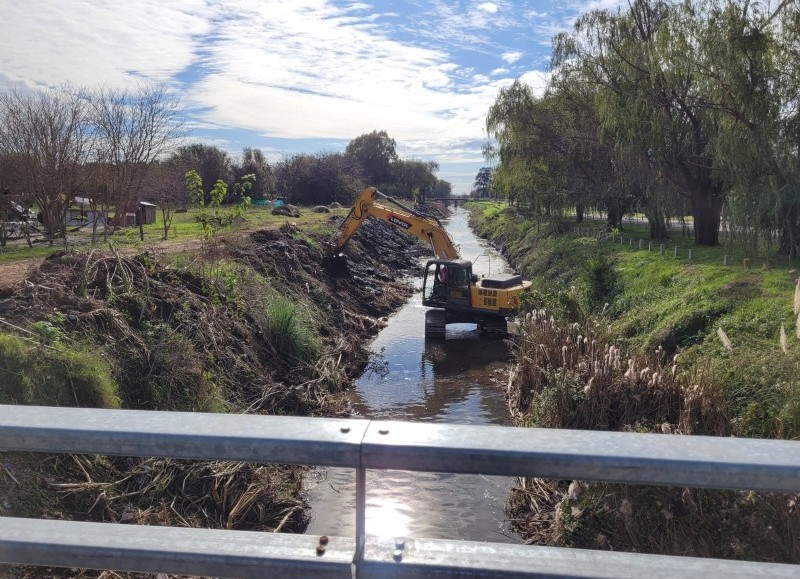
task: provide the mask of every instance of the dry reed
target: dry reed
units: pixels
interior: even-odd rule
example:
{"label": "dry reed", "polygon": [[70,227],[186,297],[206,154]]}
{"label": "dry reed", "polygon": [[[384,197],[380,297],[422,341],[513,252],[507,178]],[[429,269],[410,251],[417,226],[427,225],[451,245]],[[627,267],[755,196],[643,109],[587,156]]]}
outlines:
{"label": "dry reed", "polygon": [[[516,422],[541,427],[731,436],[734,426],[719,382],[698,366],[683,367],[679,355],[669,356],[660,348],[645,355],[632,355],[607,337],[613,334],[602,320],[570,325],[560,324],[545,310],[538,310],[525,317],[508,388],[508,403]],[[709,557],[739,557],[746,550],[761,552],[764,560],[800,562],[800,544],[796,539],[800,526],[795,495],[759,495],[742,492],[672,488],[660,488],[522,478],[511,492],[507,505],[508,516],[527,543]],[[730,342],[721,327],[718,335],[729,350]]]}
{"label": "dry reed", "polygon": [[728,435],[730,429],[727,408],[719,388],[701,373],[682,371],[677,356],[670,357],[660,348],[645,355],[629,356],[617,345],[608,343],[603,336],[604,328],[593,321],[582,327],[578,324],[562,326],[545,310],[536,310],[525,318],[508,389],[509,408],[518,420],[544,427],[615,430],[648,428],[653,431],[701,434]]}
{"label": "dry reed", "polygon": [[717,332],[719,338],[724,348],[729,351],[732,351],[732,344],[729,338],[725,332],[722,327],[718,327]]}
{"label": "dry reed", "polygon": [[798,314],[795,325],[796,327],[796,336],[799,341],[800,339],[800,314]]}
{"label": "dry reed", "polygon": [[780,345],[782,350],[784,354],[788,354],[788,340],[784,325],[782,322],[780,329]]}
{"label": "dry reed", "polygon": [[795,315],[800,314],[800,277],[796,283],[794,295],[793,306],[793,310]]}

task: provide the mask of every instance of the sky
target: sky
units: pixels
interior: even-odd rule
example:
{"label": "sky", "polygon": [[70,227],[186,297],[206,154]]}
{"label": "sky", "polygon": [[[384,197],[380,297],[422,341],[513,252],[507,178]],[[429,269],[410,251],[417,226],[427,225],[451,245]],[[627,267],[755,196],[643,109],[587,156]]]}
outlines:
{"label": "sky", "polygon": [[451,182],[455,194],[469,193],[478,169],[487,164],[480,151],[487,142],[485,118],[500,89],[519,78],[540,91],[546,83],[552,36],[569,29],[582,11],[619,6],[620,0],[417,1],[253,0],[25,0],[0,0],[3,33],[0,37],[0,86],[47,87],[68,83],[75,86],[133,87],[141,81],[165,84],[181,97],[191,141],[208,142],[238,157],[243,147],[259,147],[273,161],[298,153],[342,152],[351,139],[374,130],[386,130],[395,141],[401,158],[438,162],[440,178]]}

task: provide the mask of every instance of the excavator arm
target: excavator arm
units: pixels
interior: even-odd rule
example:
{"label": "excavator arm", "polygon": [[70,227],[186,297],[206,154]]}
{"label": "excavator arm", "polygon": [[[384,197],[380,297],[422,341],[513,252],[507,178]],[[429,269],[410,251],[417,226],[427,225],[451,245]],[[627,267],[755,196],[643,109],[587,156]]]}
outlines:
{"label": "excavator arm", "polygon": [[[437,258],[444,259],[459,259],[459,253],[448,233],[437,218],[420,213],[381,193],[375,187],[368,187],[362,191],[361,195],[340,227],[333,249],[334,254],[338,254],[354,234],[369,217],[374,217],[381,220],[386,221],[412,235],[416,236],[429,244]],[[398,208],[392,208],[376,202],[377,197],[393,203]]]}

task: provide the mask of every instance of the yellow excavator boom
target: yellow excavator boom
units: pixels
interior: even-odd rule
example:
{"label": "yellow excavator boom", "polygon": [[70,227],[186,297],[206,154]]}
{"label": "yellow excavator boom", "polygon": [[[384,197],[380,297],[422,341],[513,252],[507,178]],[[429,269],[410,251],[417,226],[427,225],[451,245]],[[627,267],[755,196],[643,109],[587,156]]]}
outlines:
{"label": "yellow excavator boom", "polygon": [[[459,259],[459,253],[450,236],[437,218],[420,213],[381,193],[375,187],[368,187],[363,190],[359,198],[340,227],[338,236],[334,246],[334,252],[338,253],[361,226],[370,216],[388,222],[412,235],[416,236],[429,244],[437,258],[444,259]],[[376,202],[377,197],[393,203],[397,208],[390,207]]]}

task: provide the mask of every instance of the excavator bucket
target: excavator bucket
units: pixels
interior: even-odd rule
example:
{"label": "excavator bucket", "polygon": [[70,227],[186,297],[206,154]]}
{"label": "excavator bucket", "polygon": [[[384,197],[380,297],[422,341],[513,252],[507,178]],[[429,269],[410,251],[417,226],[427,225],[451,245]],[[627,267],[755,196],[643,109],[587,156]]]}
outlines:
{"label": "excavator bucket", "polygon": [[348,268],[347,257],[343,254],[339,253],[336,254],[324,256],[322,262],[323,267],[328,273],[334,277],[349,277],[350,273]]}

